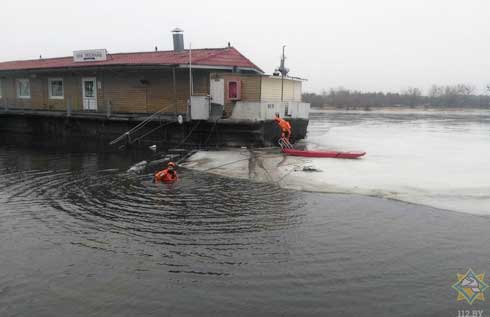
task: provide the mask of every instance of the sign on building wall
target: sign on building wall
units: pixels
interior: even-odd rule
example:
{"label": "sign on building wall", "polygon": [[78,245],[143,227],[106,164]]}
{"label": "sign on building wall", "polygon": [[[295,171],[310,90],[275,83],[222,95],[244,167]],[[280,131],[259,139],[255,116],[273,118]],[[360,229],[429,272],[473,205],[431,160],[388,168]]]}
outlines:
{"label": "sign on building wall", "polygon": [[73,54],[74,62],[78,62],[97,61],[103,61],[107,60],[107,50],[105,49],[95,49],[93,50],[86,50],[74,51]]}

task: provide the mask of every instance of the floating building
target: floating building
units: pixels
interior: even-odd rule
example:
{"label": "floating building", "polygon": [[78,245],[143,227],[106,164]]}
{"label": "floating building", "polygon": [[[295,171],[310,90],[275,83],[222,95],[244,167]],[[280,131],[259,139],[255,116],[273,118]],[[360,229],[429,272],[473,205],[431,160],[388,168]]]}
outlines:
{"label": "floating building", "polygon": [[286,76],[269,75],[233,47],[197,49],[184,49],[183,31],[176,28],[173,32],[174,50],[145,52],[123,53],[111,53],[104,49],[75,51],[70,57],[0,62],[0,130],[35,135],[54,136],[59,140],[69,141],[79,137],[101,144],[144,144],[208,146],[261,146],[273,144],[281,133],[272,120],[275,113],[279,113],[292,123],[293,137],[297,140],[305,137],[308,123],[309,105],[301,100],[303,79]]}

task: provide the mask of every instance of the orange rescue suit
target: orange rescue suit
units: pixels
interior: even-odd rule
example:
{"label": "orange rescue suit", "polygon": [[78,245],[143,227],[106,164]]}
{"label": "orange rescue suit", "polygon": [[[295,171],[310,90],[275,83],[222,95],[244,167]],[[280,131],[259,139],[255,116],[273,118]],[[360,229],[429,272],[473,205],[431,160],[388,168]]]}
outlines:
{"label": "orange rescue suit", "polygon": [[177,180],[177,174],[175,170],[172,170],[172,171],[167,168],[165,169],[160,171],[155,174],[154,177],[155,181],[164,182],[173,182]]}
{"label": "orange rescue suit", "polygon": [[282,132],[282,137],[285,137],[289,139],[289,137],[291,134],[291,126],[289,122],[281,118],[276,117],[275,119],[274,119],[279,126]]}

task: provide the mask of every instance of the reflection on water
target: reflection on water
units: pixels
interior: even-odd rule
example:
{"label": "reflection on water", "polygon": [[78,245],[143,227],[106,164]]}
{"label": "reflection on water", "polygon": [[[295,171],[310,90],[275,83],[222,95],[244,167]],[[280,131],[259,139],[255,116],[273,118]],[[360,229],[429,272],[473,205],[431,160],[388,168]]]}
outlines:
{"label": "reflection on water", "polygon": [[[66,153],[59,151],[0,146],[0,316],[175,315],[278,315],[285,316],[338,314],[355,316],[382,315],[455,315],[460,307],[450,286],[455,282],[456,274],[471,266],[476,272],[488,271],[489,218],[456,213],[376,198],[351,195],[326,195],[282,189],[273,184],[257,183],[182,169],[180,182],[170,186],[151,183],[151,174],[136,175],[125,172],[142,157],[125,154]],[[246,163],[260,168],[260,162],[252,160]]]}

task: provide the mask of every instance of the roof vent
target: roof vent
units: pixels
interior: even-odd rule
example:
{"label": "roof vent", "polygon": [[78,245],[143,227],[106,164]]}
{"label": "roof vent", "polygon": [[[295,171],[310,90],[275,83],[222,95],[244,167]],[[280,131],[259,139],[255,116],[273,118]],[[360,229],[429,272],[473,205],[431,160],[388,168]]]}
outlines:
{"label": "roof vent", "polygon": [[177,52],[185,50],[184,49],[184,43],[183,34],[183,30],[179,28],[176,28],[172,30],[173,36],[173,41],[174,51],[178,51]]}

